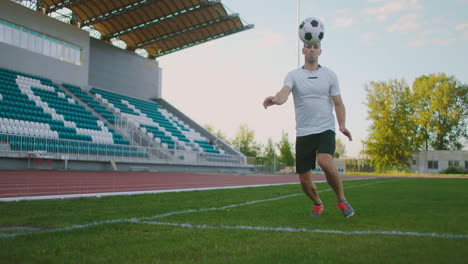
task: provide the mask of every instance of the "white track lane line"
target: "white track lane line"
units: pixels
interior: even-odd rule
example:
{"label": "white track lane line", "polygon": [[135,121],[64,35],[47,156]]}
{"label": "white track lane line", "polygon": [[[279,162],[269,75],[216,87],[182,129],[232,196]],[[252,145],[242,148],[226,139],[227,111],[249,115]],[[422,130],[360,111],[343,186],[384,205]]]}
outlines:
{"label": "white track lane line", "polygon": [[29,200],[46,200],[65,199],[76,198],[93,197],[116,196],[132,195],[149,194],[165,193],[176,192],[201,191],[207,190],[230,189],[246,188],[255,187],[261,187],[274,186],[285,185],[300,184],[296,182],[297,183],[285,183],[263,184],[251,185],[231,186],[209,187],[190,188],[172,189],[153,190],[129,191],[107,192],[98,193],[94,192],[90,193],[72,194],[50,195],[31,196],[17,197],[12,197],[0,198],[0,202],[7,202]]}

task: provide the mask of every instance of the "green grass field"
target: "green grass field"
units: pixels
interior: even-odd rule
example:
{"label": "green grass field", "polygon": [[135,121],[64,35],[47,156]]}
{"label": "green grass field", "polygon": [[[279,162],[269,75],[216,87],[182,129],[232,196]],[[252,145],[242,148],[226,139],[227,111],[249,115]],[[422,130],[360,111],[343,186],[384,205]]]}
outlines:
{"label": "green grass field", "polygon": [[[318,218],[307,217],[312,203],[301,193],[300,186],[294,185],[126,196],[47,201],[29,201],[0,203],[0,262],[5,263],[468,263],[468,179],[381,178],[370,180],[344,181],[348,199],[356,210],[356,216],[345,220],[335,206],[334,194],[324,182],[318,184],[325,207],[323,215]],[[38,229],[33,232],[8,231],[20,226]]]}

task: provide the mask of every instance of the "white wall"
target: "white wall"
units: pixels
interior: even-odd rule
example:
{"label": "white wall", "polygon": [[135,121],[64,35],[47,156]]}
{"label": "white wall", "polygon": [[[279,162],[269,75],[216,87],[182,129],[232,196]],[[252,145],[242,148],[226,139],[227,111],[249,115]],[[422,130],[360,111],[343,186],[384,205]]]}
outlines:
{"label": "white wall", "polygon": [[[411,166],[410,168],[411,172],[419,173],[423,173],[436,174],[443,170],[447,169],[449,166],[449,161],[458,161],[460,167],[465,168],[465,161],[468,161],[468,151],[464,150],[462,151],[424,151],[417,153],[413,153],[412,156]],[[438,161],[438,169],[428,169],[428,161]],[[413,164],[413,161],[416,161],[416,164]]]}

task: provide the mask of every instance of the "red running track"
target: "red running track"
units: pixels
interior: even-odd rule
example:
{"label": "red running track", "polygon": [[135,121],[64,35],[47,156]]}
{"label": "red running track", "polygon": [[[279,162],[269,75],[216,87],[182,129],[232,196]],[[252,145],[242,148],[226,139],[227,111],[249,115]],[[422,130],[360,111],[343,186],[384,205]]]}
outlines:
{"label": "red running track", "polygon": [[[221,174],[173,173],[141,173],[119,172],[74,172],[52,171],[0,171],[0,200],[16,200],[20,198],[28,198],[41,199],[66,197],[93,196],[132,193],[176,191],[216,188],[227,188],[237,186],[250,186],[299,183],[298,175],[255,175]],[[344,179],[365,178],[361,176],[345,175]],[[324,180],[324,175],[317,175],[314,180]]]}

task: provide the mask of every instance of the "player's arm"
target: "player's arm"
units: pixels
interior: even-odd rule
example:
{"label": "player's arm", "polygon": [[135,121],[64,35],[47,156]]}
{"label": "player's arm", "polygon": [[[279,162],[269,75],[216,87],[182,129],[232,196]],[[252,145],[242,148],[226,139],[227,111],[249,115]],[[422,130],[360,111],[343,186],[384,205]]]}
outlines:
{"label": "player's arm", "polygon": [[346,112],[345,107],[342,100],[341,95],[336,95],[338,96],[332,96],[332,100],[334,105],[337,119],[339,125],[339,129],[344,135],[348,137],[351,142],[352,140],[352,136],[350,132],[346,127],[345,122],[346,124]]}
{"label": "player's arm", "polygon": [[264,108],[266,109],[270,106],[275,105],[280,105],[284,104],[287,100],[291,91],[291,89],[287,86],[283,86],[281,90],[274,96],[270,96],[266,98],[265,99],[263,103]]}

